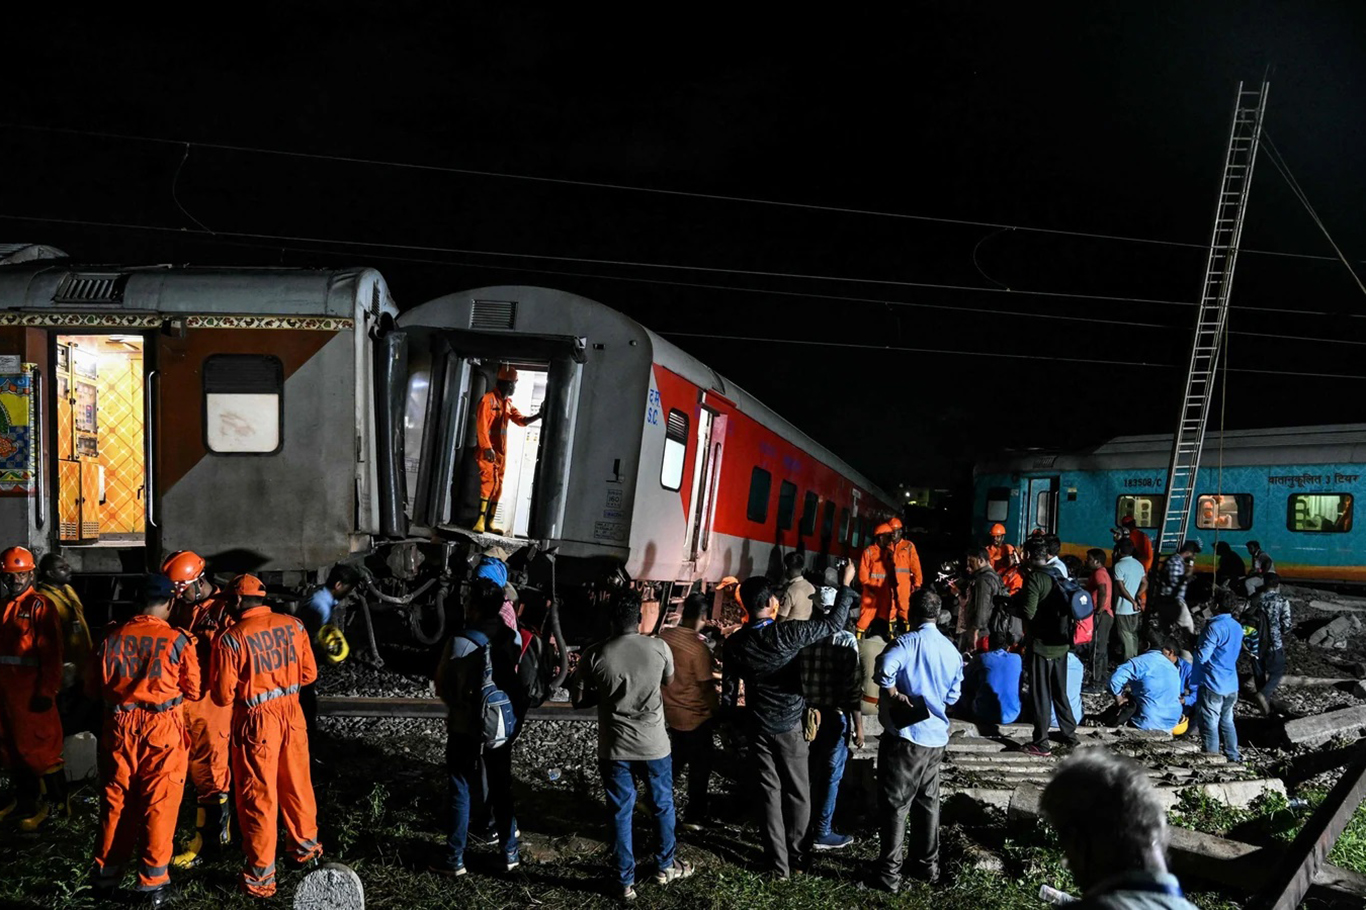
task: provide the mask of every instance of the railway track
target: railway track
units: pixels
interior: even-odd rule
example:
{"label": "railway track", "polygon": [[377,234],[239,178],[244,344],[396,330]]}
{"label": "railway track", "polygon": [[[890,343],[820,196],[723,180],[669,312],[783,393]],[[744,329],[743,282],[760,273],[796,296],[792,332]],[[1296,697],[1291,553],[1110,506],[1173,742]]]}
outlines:
{"label": "railway track", "polygon": [[[445,704],[437,698],[391,697],[318,696],[318,716],[323,717],[348,717],[442,719],[446,717],[447,711]],[[596,711],[592,709],[576,710],[568,702],[548,702],[529,711],[528,717],[536,719],[596,721]]]}

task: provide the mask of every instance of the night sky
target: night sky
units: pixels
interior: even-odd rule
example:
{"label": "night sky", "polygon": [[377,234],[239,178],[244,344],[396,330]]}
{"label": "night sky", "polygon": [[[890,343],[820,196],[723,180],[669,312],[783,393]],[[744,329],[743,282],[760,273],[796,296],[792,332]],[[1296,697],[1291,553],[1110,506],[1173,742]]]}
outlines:
{"label": "night sky", "polygon": [[[821,11],[746,20],[730,9],[620,7],[615,13],[429,10],[437,4],[390,4],[379,21],[366,3],[231,5],[203,21],[129,21],[120,10],[42,21],[6,10],[0,240],[50,243],[87,262],[379,267],[403,306],[481,284],[526,283],[569,289],[623,311],[658,332],[718,335],[672,339],[755,394],[883,485],[952,483],[977,454],[1015,447],[1088,445],[1120,433],[1170,432],[1195,313],[1191,305],[1026,295],[1025,290],[1192,303],[1198,297],[1235,86],[1271,74],[1268,134],[1349,259],[1366,260],[1366,4],[1343,3],[1099,4],[942,3],[918,4],[892,17]],[[1250,249],[1332,256],[1328,243],[1263,153],[1257,167],[1234,294],[1229,360],[1233,368],[1339,374],[1355,380],[1233,373],[1225,418],[1232,428],[1362,420],[1366,299],[1340,262],[1253,254]],[[216,149],[185,146],[100,137],[101,132],[1169,241],[1193,246],[1144,243]],[[85,226],[9,216],[169,228],[162,230]],[[910,282],[997,290],[965,291],[912,286]]]}

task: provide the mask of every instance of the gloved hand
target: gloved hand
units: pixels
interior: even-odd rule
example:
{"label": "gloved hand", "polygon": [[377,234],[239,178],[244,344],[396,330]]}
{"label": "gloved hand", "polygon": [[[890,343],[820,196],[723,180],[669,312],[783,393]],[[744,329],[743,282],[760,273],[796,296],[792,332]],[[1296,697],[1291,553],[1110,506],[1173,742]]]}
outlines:
{"label": "gloved hand", "polygon": [[53,706],[53,698],[39,694],[35,694],[30,701],[30,711],[34,713],[44,713],[50,710]]}
{"label": "gloved hand", "polygon": [[864,636],[866,630],[856,628],[855,633],[856,640],[861,640]]}

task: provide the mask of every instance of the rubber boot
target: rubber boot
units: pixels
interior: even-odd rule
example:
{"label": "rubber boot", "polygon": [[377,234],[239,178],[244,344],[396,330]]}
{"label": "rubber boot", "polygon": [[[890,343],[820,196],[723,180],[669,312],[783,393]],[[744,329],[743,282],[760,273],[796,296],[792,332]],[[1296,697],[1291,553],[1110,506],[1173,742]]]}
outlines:
{"label": "rubber boot", "polygon": [[487,532],[491,534],[500,535],[504,535],[504,530],[493,525],[494,516],[497,510],[499,502],[498,500],[488,500],[487,517]]}
{"label": "rubber boot", "polygon": [[478,517],[471,530],[479,534],[485,532],[486,526],[486,516],[491,514],[488,509],[489,501],[486,499],[480,499],[480,509]]}
{"label": "rubber boot", "polygon": [[229,794],[221,793],[210,797],[210,801],[200,804],[197,810],[195,833],[183,852],[173,857],[172,864],[178,868],[193,868],[199,865],[204,857],[229,844],[230,840],[230,816],[227,804]]}
{"label": "rubber boot", "polygon": [[63,768],[59,768],[45,774],[38,783],[39,795],[36,801],[36,809],[30,816],[21,818],[19,825],[21,831],[30,833],[38,830],[50,815],[70,815],[69,792]]}

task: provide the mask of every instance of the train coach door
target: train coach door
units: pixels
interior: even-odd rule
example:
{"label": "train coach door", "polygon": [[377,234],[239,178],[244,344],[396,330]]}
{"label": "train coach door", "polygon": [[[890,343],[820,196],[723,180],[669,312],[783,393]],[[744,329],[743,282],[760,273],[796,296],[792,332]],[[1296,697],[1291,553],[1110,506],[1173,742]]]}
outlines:
{"label": "train coach door", "polygon": [[1057,519],[1060,477],[1036,477],[1028,479],[1027,497],[1022,508],[1026,537],[1037,529],[1046,535],[1056,534],[1058,525]]}
{"label": "train coach door", "polygon": [[707,566],[707,555],[715,512],[716,497],[723,457],[727,423],[727,417],[704,406],[698,424],[698,454],[691,499],[692,505],[689,539],[688,558],[694,562],[694,571],[701,577]]}

